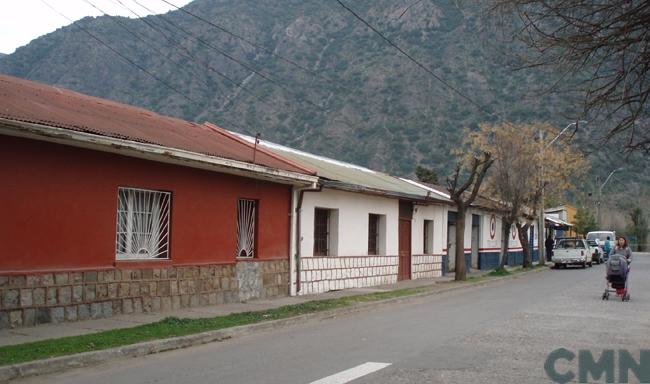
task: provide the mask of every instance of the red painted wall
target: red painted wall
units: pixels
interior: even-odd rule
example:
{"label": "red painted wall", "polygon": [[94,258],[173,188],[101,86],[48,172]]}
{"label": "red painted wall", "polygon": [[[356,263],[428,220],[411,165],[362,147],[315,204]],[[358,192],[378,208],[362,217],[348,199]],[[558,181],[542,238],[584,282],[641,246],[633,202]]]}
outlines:
{"label": "red painted wall", "polygon": [[115,266],[117,191],[120,186],[172,191],[170,261],[117,262],[120,267],[138,267],[156,264],[165,265],[219,263],[235,262],[237,199],[242,198],[258,199],[258,259],[287,259],[289,255],[290,200],[291,190],[289,186],[122,156],[32,140],[0,136],[0,213],[0,272],[109,267]]}

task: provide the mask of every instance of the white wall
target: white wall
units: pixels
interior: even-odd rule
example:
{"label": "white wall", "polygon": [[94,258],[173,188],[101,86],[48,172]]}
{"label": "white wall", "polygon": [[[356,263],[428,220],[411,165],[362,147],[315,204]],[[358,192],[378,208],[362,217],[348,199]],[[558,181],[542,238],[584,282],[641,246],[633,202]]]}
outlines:
{"label": "white wall", "polygon": [[[472,214],[480,214],[480,212],[476,212],[469,208],[466,213],[465,219],[464,238],[464,252],[467,253],[471,252],[471,243],[472,221]],[[448,252],[446,249],[448,245],[447,228],[448,224],[448,220],[447,218],[448,212],[455,212],[455,208],[451,207],[446,210],[444,222],[445,229],[444,246],[445,250]]]}
{"label": "white wall", "polygon": [[380,227],[385,224],[385,233],[380,228],[380,233],[385,235],[385,255],[398,255],[398,226],[399,200],[363,194],[328,189],[324,189],[320,192],[310,192],[304,194],[301,216],[301,257],[312,257],[314,244],[314,214],[315,208],[338,209],[338,224],[336,229],[337,247],[331,251],[332,255],[341,256],[368,256],[368,226],[369,214],[376,214],[385,215],[385,220],[381,220]]}
{"label": "white wall", "polygon": [[481,215],[481,231],[480,248],[482,252],[497,252],[501,246],[501,220],[500,216],[490,212],[485,211],[480,213]]}
{"label": "white wall", "polygon": [[412,242],[411,246],[413,255],[420,255],[424,254],[424,220],[433,220],[433,243],[432,254],[439,255],[443,255],[443,249],[446,248],[446,237],[447,217],[445,208],[440,205],[415,205],[412,224]]}

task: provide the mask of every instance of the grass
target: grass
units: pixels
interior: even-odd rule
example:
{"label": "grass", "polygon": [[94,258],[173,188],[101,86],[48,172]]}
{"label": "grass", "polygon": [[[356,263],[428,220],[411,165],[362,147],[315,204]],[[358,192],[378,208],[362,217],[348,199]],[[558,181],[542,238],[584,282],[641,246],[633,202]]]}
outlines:
{"label": "grass", "polygon": [[507,276],[513,274],[505,268],[503,267],[499,267],[494,270],[488,273],[489,276]]}
{"label": "grass", "polygon": [[58,338],[0,347],[0,365],[14,364],[53,357],[100,350],[154,340],[187,335],[273,320],[282,319],[304,314],[324,311],[349,306],[358,303],[375,301],[398,297],[413,295],[427,290],[427,288],[408,288],[397,290],[322,300],[316,300],[267,310],[238,313],[210,318],[192,319],[182,319],[174,317],[169,317],[157,322],[133,327],[104,331],[91,334]]}
{"label": "grass", "polygon": [[[427,291],[428,287],[417,287],[321,300],[314,300],[303,303],[284,306],[268,310],[237,313],[209,318],[191,319],[168,317],[160,321],[128,328],[124,328],[98,332],[91,334],[58,338],[0,347],[0,366],[25,362],[54,357],[101,350],[154,340],[181,336],[274,320],[283,319],[300,315],[330,310],[353,305],[357,303],[370,302],[412,295]],[[504,269],[497,269],[481,276],[470,276],[465,282],[475,283],[501,276],[505,276],[533,269],[539,267],[536,265],[532,268],[525,269],[521,268],[511,271]]]}

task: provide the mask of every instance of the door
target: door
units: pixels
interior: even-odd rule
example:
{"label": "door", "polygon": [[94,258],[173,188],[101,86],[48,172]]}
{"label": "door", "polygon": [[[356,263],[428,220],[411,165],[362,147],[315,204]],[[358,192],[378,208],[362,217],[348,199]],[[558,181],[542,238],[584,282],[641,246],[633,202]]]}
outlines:
{"label": "door", "polygon": [[399,255],[398,276],[398,280],[408,280],[411,276],[411,220],[403,219],[399,218]]}
{"label": "door", "polygon": [[529,233],[529,247],[531,254],[531,258],[533,262],[537,261],[538,259],[535,254],[534,248],[535,246],[535,227],[531,225]]}
{"label": "door", "polygon": [[398,236],[398,256],[399,260],[398,265],[398,280],[407,280],[411,278],[411,242],[412,208],[412,203],[405,201],[399,201],[399,208]]}
{"label": "door", "polygon": [[456,240],[456,225],[451,223],[448,227],[448,242],[447,246],[448,264],[448,271],[455,271],[455,262]]}
{"label": "door", "polygon": [[479,267],[479,235],[480,231],[479,230],[479,226],[474,226],[473,224],[472,228],[471,239],[471,268],[478,269]]}

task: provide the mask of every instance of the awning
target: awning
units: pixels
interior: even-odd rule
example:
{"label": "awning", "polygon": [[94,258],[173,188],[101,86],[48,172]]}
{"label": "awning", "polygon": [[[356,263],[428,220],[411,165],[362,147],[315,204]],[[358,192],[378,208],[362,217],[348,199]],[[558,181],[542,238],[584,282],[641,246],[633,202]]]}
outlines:
{"label": "awning", "polygon": [[573,226],[573,225],[558,218],[547,215],[545,215],[545,221],[547,226],[551,228],[560,229],[568,229]]}

